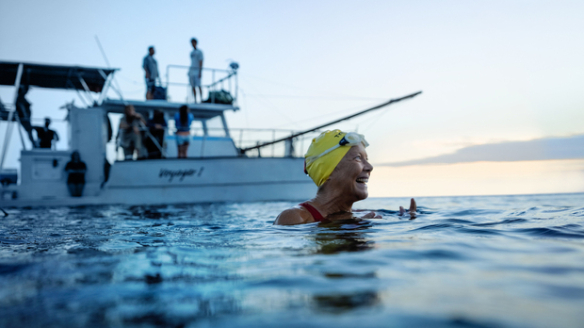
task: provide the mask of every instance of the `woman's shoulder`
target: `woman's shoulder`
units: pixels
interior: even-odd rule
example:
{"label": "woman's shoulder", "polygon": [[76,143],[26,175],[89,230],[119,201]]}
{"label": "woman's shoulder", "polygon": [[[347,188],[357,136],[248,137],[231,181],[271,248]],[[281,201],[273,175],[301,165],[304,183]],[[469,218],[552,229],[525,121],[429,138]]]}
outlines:
{"label": "woman's shoulder", "polygon": [[314,222],[314,220],[312,216],[307,210],[300,206],[295,206],[295,207],[287,209],[280,213],[274,222],[275,225],[293,225]]}

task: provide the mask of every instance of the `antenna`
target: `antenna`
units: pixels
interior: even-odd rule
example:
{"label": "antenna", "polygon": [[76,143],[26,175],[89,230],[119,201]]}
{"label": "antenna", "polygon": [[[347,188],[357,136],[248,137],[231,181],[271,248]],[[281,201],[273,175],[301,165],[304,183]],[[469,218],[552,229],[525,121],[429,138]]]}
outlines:
{"label": "antenna", "polygon": [[[106,63],[107,67],[111,69],[111,66],[105,52],[97,35],[95,35],[95,39],[102,55]],[[123,102],[125,103],[125,101],[118,83],[115,73],[114,73],[113,77],[113,81],[116,85],[116,87],[112,87],[120,97]]]}
{"label": "antenna", "polygon": [[103,56],[106,63],[109,69],[111,66],[103,48],[99,39],[97,35],[95,35],[95,38],[102,55]]}

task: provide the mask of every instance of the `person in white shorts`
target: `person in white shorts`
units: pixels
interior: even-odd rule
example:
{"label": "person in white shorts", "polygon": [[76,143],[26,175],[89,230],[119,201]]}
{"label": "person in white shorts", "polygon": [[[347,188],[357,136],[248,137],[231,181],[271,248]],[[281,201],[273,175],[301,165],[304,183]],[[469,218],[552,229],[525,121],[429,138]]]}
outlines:
{"label": "person in white shorts", "polygon": [[194,49],[190,54],[191,60],[191,64],[188,75],[189,77],[189,82],[192,87],[194,98],[195,104],[197,101],[197,97],[196,88],[198,87],[201,102],[202,100],[201,77],[203,65],[203,54],[201,50],[197,49],[197,39],[191,38],[191,43]]}

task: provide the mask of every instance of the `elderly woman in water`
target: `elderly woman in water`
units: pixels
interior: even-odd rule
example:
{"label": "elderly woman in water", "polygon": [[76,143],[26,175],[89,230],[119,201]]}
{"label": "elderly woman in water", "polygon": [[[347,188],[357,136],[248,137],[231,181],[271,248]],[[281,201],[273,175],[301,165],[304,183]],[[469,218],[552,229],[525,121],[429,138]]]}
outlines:
{"label": "elderly woman in water", "polygon": [[[280,225],[291,225],[324,221],[330,221],[354,218],[355,216],[352,209],[353,203],[368,198],[367,183],[374,167],[369,163],[366,148],[368,144],[363,135],[355,133],[346,133],[339,130],[322,132],[318,137],[313,140],[305,156],[305,171],[312,179],[318,187],[316,197],[297,206],[283,211],[277,218],[274,223]],[[416,203],[412,198],[409,212],[413,218],[416,210]],[[372,211],[359,218],[381,218]],[[407,212],[400,206],[400,216]]]}

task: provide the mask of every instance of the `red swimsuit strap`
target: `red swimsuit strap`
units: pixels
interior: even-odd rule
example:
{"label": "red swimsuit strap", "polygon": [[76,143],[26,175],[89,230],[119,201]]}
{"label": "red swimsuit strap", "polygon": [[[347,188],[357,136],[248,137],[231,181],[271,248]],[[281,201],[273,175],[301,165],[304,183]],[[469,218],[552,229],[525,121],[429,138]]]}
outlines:
{"label": "red swimsuit strap", "polygon": [[323,220],[324,218],[317,209],[312,206],[306,202],[299,204],[301,206],[307,209],[313,217],[316,222],[319,222]]}

